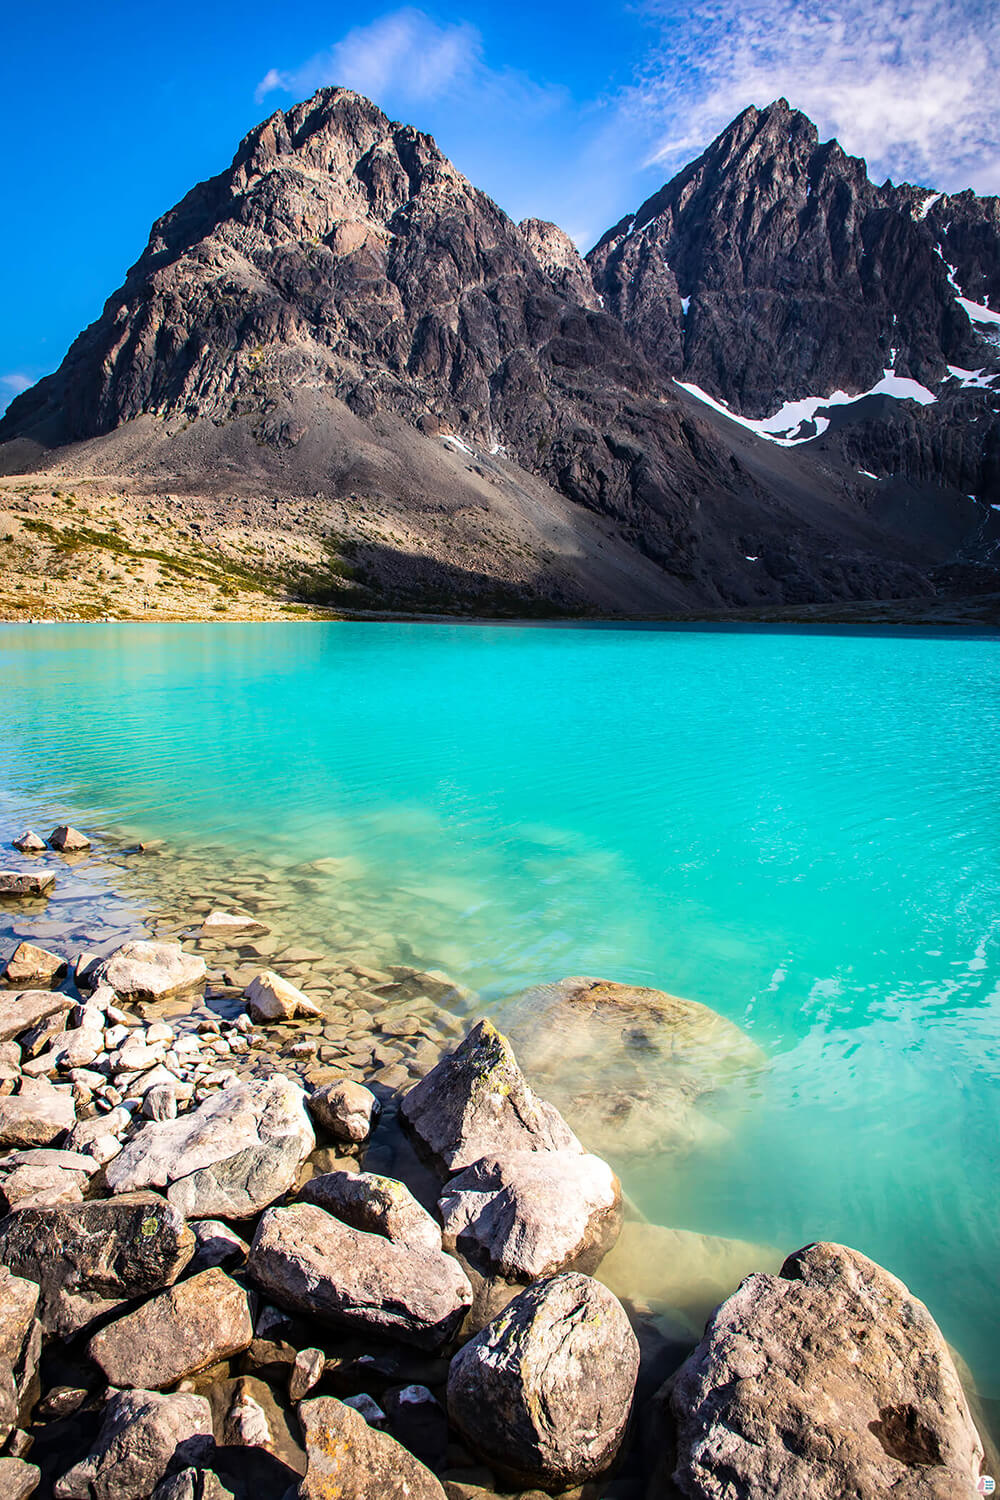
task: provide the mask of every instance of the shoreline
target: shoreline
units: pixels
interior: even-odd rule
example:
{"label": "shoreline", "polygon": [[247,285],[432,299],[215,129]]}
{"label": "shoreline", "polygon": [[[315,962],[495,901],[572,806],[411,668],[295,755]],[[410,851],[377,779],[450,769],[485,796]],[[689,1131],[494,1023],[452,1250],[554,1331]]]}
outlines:
{"label": "shoreline", "polygon": [[[191,1175],[153,1180],[154,1196],[187,1192],[198,1244],[186,1264],[157,1288],[123,1288],[110,1309],[95,1303],[80,1328],[61,1323],[46,1302],[42,1323],[51,1358],[54,1338],[63,1382],[56,1389],[18,1396],[18,1415],[6,1452],[19,1464],[37,1459],[46,1484],[58,1480],[70,1462],[64,1449],[68,1431],[76,1434],[80,1461],[100,1450],[100,1432],[113,1400],[97,1379],[90,1340],[116,1343],[115,1328],[154,1304],[164,1307],[149,1331],[165,1341],[166,1367],[173,1352],[165,1298],[193,1297],[204,1276],[224,1277],[213,1289],[257,1309],[250,1335],[231,1353],[223,1342],[182,1351],[175,1369],[192,1368],[158,1387],[208,1401],[215,1446],[244,1448],[241,1463],[268,1451],[280,1465],[277,1476],[306,1500],[323,1500],[337,1491],[312,1485],[309,1476],[318,1462],[309,1424],[320,1419],[308,1403],[334,1402],[322,1411],[326,1434],[356,1420],[339,1412],[344,1402],[366,1420],[365,1438],[376,1432],[401,1449],[379,1447],[378,1461],[404,1473],[410,1454],[420,1463],[419,1494],[463,1500],[494,1494],[550,1493],[646,1500],[651,1472],[643,1445],[669,1416],[672,1373],[702,1350],[699,1328],[717,1303],[734,1306],[736,1287],[748,1274],[762,1285],[781,1282],[779,1253],[647,1224],[618,1194],[616,1207],[593,1186],[567,1189],[567,1139],[546,1135],[531,1147],[535,1164],[551,1159],[563,1194],[558,1213],[538,1224],[522,1201],[509,1183],[518,1211],[550,1257],[501,1276],[496,1223],[472,1239],[446,1239],[442,1260],[460,1267],[470,1293],[449,1312],[447,1334],[426,1353],[414,1354],[414,1328],[389,1337],[368,1312],[343,1322],[344,1269],[323,1265],[309,1274],[334,1277],[342,1311],[315,1317],[276,1272],[253,1269],[263,1224],[292,1223],[281,1215],[332,1214],[335,1224],[356,1224],[350,1252],[357,1257],[372,1242],[408,1246],[407,1232],[373,1228],[371,1195],[402,1193],[406,1217],[427,1233],[422,1216],[449,1223],[440,1165],[435,1165],[437,1120],[449,1108],[447,1092],[434,1094],[429,1124],[408,1125],[400,1103],[412,1090],[426,1089],[480,1028],[475,1000],[443,975],[400,964],[382,967],[327,956],[285,939],[270,943],[272,923],[281,915],[264,879],[245,879],[242,887],[190,893],[187,914],[134,905],[134,916],[103,934],[103,961],[72,921],[43,922],[45,945],[71,961],[65,978],[56,972],[46,985],[43,959],[31,983],[0,984],[0,1017],[9,1016],[13,997],[27,993],[53,1009],[9,1038],[0,1095],[0,1123],[12,1100],[40,1088],[73,1103],[74,1123],[45,1139],[3,1145],[0,1186],[11,1213],[46,1215],[68,1233],[89,1204],[105,1204],[142,1177],[142,1140],[199,1112],[220,1110],[225,1134],[237,1129],[224,1101],[249,1087],[258,1096],[285,1080],[293,1095],[280,1108],[295,1124],[266,1144],[258,1123],[256,1177],[283,1167],[256,1199],[241,1169],[230,1167],[190,1189]],[[523,1485],[512,1488],[504,1457],[462,1409],[448,1372],[458,1366],[458,1354],[504,1324],[503,1309],[553,1278],[558,1284],[576,1275],[588,1297],[611,1297],[604,1316],[621,1317],[619,1365],[636,1343],[633,1423],[600,1472],[612,1471],[611,1488],[590,1489],[586,1467],[560,1488],[536,1455],[521,1459]],[[3,869],[56,872],[56,887],[90,868],[100,881],[125,867],[141,871],[143,860],[171,860],[169,850],[91,845],[77,854],[9,854],[11,830],[5,830]],[[123,936],[129,921],[156,948],[171,948],[168,966],[192,969],[179,985],[154,999],[120,956],[134,940]],[[504,1069],[504,1089],[533,1100],[531,1069],[522,1074],[502,1037],[490,1029],[475,1042],[474,1056]],[[665,1278],[686,1312],[656,1302],[657,1271],[668,1254],[682,1267]],[[609,984],[608,1004],[650,1004],[660,993]],[[499,1114],[490,1127],[490,1150],[501,1152],[508,1094],[499,1091]],[[400,1416],[400,1388],[420,1390],[417,1425]],[[323,1112],[322,1100],[346,1088],[354,1111]],[[93,1011],[101,1012],[100,1036],[83,1062]],[[118,1162],[132,1154],[132,1172],[108,1192]],[[571,1238],[554,1253],[549,1241],[565,1220]],[[476,1088],[462,1105],[464,1130],[475,1112]],[[520,1119],[533,1119],[532,1131],[553,1129],[523,1105]],[[362,1228],[357,1229],[357,1196],[363,1184],[367,1195]],[[585,1156],[595,1177],[610,1170],[597,1157]],[[227,1493],[251,1498],[245,1476]],[[562,1397],[573,1383],[564,1370],[555,1384]],[[211,1317],[199,1301],[195,1321],[200,1330]],[[220,1460],[205,1458],[202,1472],[216,1474]],[[9,1256],[0,1219],[0,1261]],[[45,903],[34,903],[22,915],[45,913]],[[263,1285],[279,1300],[260,1303]],[[225,894],[231,901],[220,917],[218,901]],[[288,1135],[299,1140],[288,1161]],[[233,1147],[222,1140],[223,1164]],[[685,1274],[699,1286],[684,1291]],[[980,1411],[980,1436],[990,1443]],[[226,1213],[227,1204],[252,1211]],[[373,1380],[368,1369],[387,1365]]]}

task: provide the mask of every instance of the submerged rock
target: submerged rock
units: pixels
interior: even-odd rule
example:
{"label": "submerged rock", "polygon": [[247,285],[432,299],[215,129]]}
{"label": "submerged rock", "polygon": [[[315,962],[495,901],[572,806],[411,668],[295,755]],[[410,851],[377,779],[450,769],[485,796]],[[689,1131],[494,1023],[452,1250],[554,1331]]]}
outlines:
{"label": "submerged rock", "polygon": [[397,1242],[349,1227],[314,1204],[302,1203],[285,1208],[272,1208],[262,1217],[250,1249],[247,1274],[281,1308],[311,1316],[334,1327],[346,1327],[397,1338],[425,1349],[439,1348],[457,1329],[472,1299],[472,1287],[457,1261],[439,1251]]}
{"label": "submerged rock", "polygon": [[438,1203],[447,1248],[456,1249],[481,1272],[497,1274],[511,1281],[530,1281],[570,1267],[592,1272],[618,1237],[622,1220],[620,1183],[610,1167],[597,1157],[578,1152],[518,1152],[502,1157],[487,1156],[449,1181]]}
{"label": "submerged rock", "polygon": [[87,981],[92,987],[104,982],[121,997],[132,999],[158,999],[200,988],[207,975],[205,960],[200,956],[185,952],[179,943],[141,940],[126,943],[88,970]]}
{"label": "submerged rock", "polygon": [[106,1406],[101,1430],[90,1454],[58,1480],[54,1488],[55,1500],[146,1500],[168,1472],[199,1465],[210,1454],[213,1444],[211,1409],[207,1398],[191,1394],[161,1394],[138,1389],[113,1393]]}
{"label": "submerged rock", "polygon": [[442,1247],[442,1231],[437,1223],[417,1201],[404,1184],[394,1179],[371,1173],[354,1173],[334,1171],[312,1178],[300,1193],[301,1201],[318,1205],[343,1223],[371,1234],[377,1234],[398,1243],[440,1251]]}
{"label": "submerged rock", "polygon": [[605,1471],[616,1457],[627,1428],[639,1366],[639,1348],[622,1306],[607,1289],[584,1275],[569,1273],[541,1281],[518,1295],[493,1322],[460,1349],[450,1365],[447,1390],[448,1409],[452,1422],[495,1472],[524,1486],[567,1489]]}
{"label": "submerged rock", "polygon": [[445,1490],[432,1473],[393,1438],[369,1425],[360,1412],[333,1397],[323,1397],[303,1402],[298,1409],[309,1461],[306,1475],[298,1490],[300,1500],[386,1500],[445,1500]]}
{"label": "submerged rock", "polygon": [[254,1336],[246,1291],[220,1268],[210,1268],[180,1282],[155,1296],[132,1313],[106,1326],[89,1341],[88,1353],[113,1387],[163,1388],[246,1349]]}
{"label": "submerged rock", "polygon": [[123,1302],[160,1290],[174,1281],[194,1254],[195,1238],[178,1211],[155,1193],[138,1193],[133,1196],[46,1208],[18,1208],[0,1223],[0,1262],[40,1287],[39,1316],[47,1332],[67,1337]]}
{"label": "submerged rock", "polygon": [[248,1012],[255,1022],[283,1021],[290,1020],[300,1016],[317,1016],[322,1014],[321,1009],[293,984],[272,971],[267,970],[256,976],[244,991]]}
{"label": "submerged rock", "polygon": [[264,935],[270,930],[265,925],[252,917],[218,910],[214,910],[206,916],[202,925],[202,935],[206,937],[216,937],[224,939],[228,937],[244,937]]}
{"label": "submerged rock", "polygon": [[[650,988],[586,977],[575,977],[533,988],[505,1002],[504,1015],[522,1064],[536,1082],[567,1113],[588,1149],[613,1156],[676,1153],[721,1145],[728,1135],[722,1122],[730,1094],[737,1105],[767,1063],[764,1054],[740,1028],[705,1005]],[[701,1106],[712,1096],[712,1115]]]}
{"label": "submerged rock", "polygon": [[401,1121],[433,1160],[449,1172],[460,1170],[488,1155],[499,1156],[523,1151],[582,1150],[577,1140],[557,1110],[534,1094],[520,1069],[509,1041],[486,1019],[473,1028],[455,1052],[446,1057],[404,1096],[400,1108]]}
{"label": "submerged rock", "polygon": [[752,1275],[714,1314],[699,1347],[664,1389],[660,1399],[665,1453],[649,1497],[680,1493],[692,1500],[715,1500],[736,1493],[748,1500],[875,1500],[890,1494],[923,1500],[973,1500],[983,1452],[951,1355],[927,1309],[894,1277],[864,1256],[836,1244],[813,1244],[789,1257],[779,1275]]}
{"label": "submerged rock", "polygon": [[302,1091],[296,1083],[279,1073],[261,1081],[235,1083],[178,1119],[147,1123],[105,1169],[112,1192],[126,1192],[147,1187],[167,1187],[167,1198],[189,1218],[216,1216],[246,1218],[268,1205],[294,1185],[303,1162],[315,1146],[315,1138],[305,1110]]}
{"label": "submerged rock", "polygon": [[381,1113],[381,1106],[377,1098],[368,1088],[351,1080],[340,1080],[321,1086],[313,1091],[307,1101],[310,1112],[322,1129],[338,1141],[359,1143],[368,1139]]}
{"label": "submerged rock", "polygon": [[47,871],[28,872],[16,871],[0,871],[0,899],[22,899],[45,896],[54,888],[56,881],[56,873]]}
{"label": "submerged rock", "polygon": [[64,958],[29,942],[21,942],[9,958],[0,976],[0,981],[8,985],[20,985],[26,987],[43,987],[55,985],[68,971],[68,963]]}
{"label": "submerged rock", "polygon": [[48,839],[49,847],[62,853],[81,852],[91,847],[91,841],[86,835],[68,825],[60,825],[53,830]]}

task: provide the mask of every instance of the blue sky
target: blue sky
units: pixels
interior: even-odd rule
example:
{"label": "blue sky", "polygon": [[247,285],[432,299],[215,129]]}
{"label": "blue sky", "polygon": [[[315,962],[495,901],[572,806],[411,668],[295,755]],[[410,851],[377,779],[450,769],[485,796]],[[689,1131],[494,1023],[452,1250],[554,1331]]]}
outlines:
{"label": "blue sky", "polygon": [[327,83],[340,82],[368,93],[392,115],[432,132],[460,169],[517,219],[531,213],[560,222],[584,247],[654,190],[748,103],[765,104],[781,93],[872,165],[872,176],[1000,193],[1000,6],[976,0],[843,0],[821,9],[811,0],[638,0],[634,3],[463,3],[415,7],[299,1],[279,8],[252,0],[176,0],[169,8],[53,0],[43,9],[24,5],[8,13],[0,71],[8,117],[0,269],[0,410],[15,392],[58,364],[74,335],[94,318],[145,244],[150,224],[194,183],[226,166],[240,138],[256,121]]}

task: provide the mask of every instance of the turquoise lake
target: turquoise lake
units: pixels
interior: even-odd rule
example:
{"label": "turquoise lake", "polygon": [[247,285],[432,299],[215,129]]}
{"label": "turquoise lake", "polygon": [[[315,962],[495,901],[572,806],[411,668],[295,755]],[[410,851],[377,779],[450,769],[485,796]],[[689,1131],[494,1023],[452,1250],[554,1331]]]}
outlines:
{"label": "turquoise lake", "polygon": [[723,1148],[621,1174],[630,1195],[654,1222],[793,1249],[812,1239],[839,1239],[877,1258],[923,1297],[989,1397],[1000,1397],[1000,962],[1000,641],[997,637],[843,630],[336,624],[0,627],[0,813],[26,812],[43,833],[49,816],[164,839],[177,851],[226,846],[248,871],[336,855],[378,903],[384,929],[407,941],[416,957],[471,986],[503,1024],[503,997],[532,984],[578,973],[650,985],[705,1003],[746,1029],[771,1061]]}

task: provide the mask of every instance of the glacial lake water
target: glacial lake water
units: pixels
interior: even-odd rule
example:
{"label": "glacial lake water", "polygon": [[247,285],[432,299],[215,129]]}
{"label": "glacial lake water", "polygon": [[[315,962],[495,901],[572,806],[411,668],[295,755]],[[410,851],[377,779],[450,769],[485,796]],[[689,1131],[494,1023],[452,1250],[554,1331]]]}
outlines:
{"label": "glacial lake water", "polygon": [[[620,1168],[628,1193],[653,1222],[792,1249],[814,1238],[840,1239],[877,1258],[924,1298],[990,1398],[1000,1397],[1000,964],[1000,641],[996,637],[838,630],[334,624],[0,627],[0,809],[5,825],[23,814],[42,830],[55,817],[162,840],[179,856],[221,858],[220,851],[250,874],[335,855],[343,882],[361,893],[380,940],[460,979],[503,1024],[505,996],[530,985],[578,973],[655,986],[707,1004],[748,1031],[770,1060],[720,1144]],[[326,919],[305,894],[288,921],[315,935]]]}

